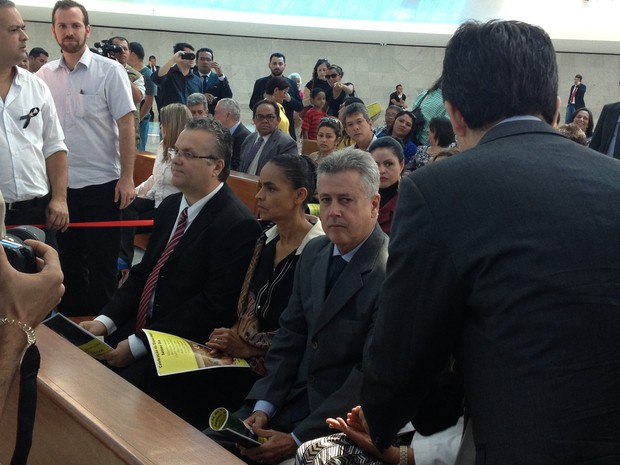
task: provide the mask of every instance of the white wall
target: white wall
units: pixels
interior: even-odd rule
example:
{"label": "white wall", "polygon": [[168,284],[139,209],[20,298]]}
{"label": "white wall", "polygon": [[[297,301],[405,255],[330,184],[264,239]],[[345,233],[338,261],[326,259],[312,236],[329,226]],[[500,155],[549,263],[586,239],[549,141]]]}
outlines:
{"label": "white wall", "polygon": [[[269,55],[275,51],[283,52],[287,58],[286,74],[297,72],[301,73],[304,84],[309,79],[316,59],[324,57],[344,68],[346,81],[354,82],[359,96],[367,103],[378,102],[385,108],[389,95],[397,83],[402,83],[410,101],[421,91],[428,87],[441,73],[444,48],[398,45],[385,45],[281,39],[257,38],[176,32],[163,32],[147,30],[93,26],[88,44],[117,35],[125,36],[130,41],[138,41],[144,46],[146,55],[156,55],[160,64],[164,62],[172,55],[172,44],[182,41],[192,44],[196,49],[206,46],[214,50],[215,58],[222,66],[230,81],[235,99],[241,104],[244,121],[249,122],[248,104],[255,79],[269,73],[267,65]],[[603,105],[608,102],[620,100],[620,55],[575,53],[557,53],[560,75],[560,95],[564,107],[575,74],[582,74],[587,88],[585,100],[597,120]],[[60,51],[51,34],[51,24],[31,21],[25,18],[30,39],[27,47],[41,46],[50,53],[50,59],[59,57]]]}

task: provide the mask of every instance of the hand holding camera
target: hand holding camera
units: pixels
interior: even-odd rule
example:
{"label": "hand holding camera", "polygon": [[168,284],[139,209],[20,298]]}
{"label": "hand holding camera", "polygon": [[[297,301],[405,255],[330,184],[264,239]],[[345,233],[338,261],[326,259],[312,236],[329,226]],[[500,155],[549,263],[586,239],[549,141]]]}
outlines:
{"label": "hand holding camera", "polygon": [[[12,319],[25,323],[33,327],[37,326],[49,312],[53,308],[59,303],[64,292],[63,277],[58,256],[55,250],[42,242],[28,239],[15,247],[12,239],[3,238],[0,253],[0,317]],[[25,271],[18,271],[17,266]]]}

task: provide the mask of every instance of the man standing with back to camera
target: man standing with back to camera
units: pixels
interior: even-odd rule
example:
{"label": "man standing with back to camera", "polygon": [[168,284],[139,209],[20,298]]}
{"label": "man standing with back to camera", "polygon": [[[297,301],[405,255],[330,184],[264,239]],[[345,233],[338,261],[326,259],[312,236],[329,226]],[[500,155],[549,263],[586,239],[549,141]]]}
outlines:
{"label": "man standing with back to camera", "polygon": [[464,376],[478,464],[620,464],[620,246],[620,163],[564,138],[550,127],[559,110],[557,65],[554,48],[548,35],[538,27],[514,21],[494,21],[484,24],[468,22],[459,27],[445,50],[442,86],[445,104],[463,153],[418,171],[402,181],[389,246],[389,262],[373,339],[363,369],[362,405],[374,443],[381,449],[389,445],[398,428],[417,413],[434,376],[443,368],[452,352]]}
{"label": "man standing with back to camera", "polygon": [[[120,210],[129,205],[135,196],[133,178],[135,146],[133,113],[135,109],[126,70],[118,62],[92,53],[85,42],[90,36],[88,13],[82,5],[72,0],[61,0],[54,5],[52,17],[52,32],[62,51],[62,58],[49,63],[36,74],[44,80],[52,92],[69,151],[69,181],[68,198],[69,214],[72,222],[120,220]],[[116,287],[117,261],[120,245],[120,230],[116,228],[69,228],[66,232],[58,235],[61,261],[65,278],[66,294],[58,309],[67,315],[90,315],[98,312],[108,302]]]}

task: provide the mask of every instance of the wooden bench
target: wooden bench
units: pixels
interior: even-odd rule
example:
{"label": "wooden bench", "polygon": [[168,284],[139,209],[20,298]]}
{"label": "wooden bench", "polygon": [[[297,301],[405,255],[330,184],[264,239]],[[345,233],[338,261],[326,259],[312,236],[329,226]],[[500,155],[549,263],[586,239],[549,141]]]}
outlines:
{"label": "wooden bench", "polygon": [[143,182],[151,176],[156,156],[155,154],[150,152],[137,150],[134,165],[133,179],[136,187]]}
{"label": "wooden bench", "polygon": [[[106,465],[127,464],[160,464],[243,465],[241,461],[197,430],[98,362],[47,328],[40,325],[37,330],[38,344],[42,358],[38,381],[38,405],[29,465],[72,464]],[[9,465],[14,445],[17,396],[15,383],[8,399],[5,414],[0,421],[0,464]]]}
{"label": "wooden bench", "polygon": [[[137,186],[148,179],[152,173],[156,155],[150,152],[137,150],[134,165],[134,170],[133,175],[134,185]],[[143,233],[139,234],[136,234],[134,238],[134,245],[144,250],[148,243],[150,237],[150,233]]]}
{"label": "wooden bench", "polygon": [[308,155],[315,152],[319,150],[317,141],[316,140],[304,139],[303,141],[301,153],[303,155]]}
{"label": "wooden bench", "polygon": [[258,191],[258,176],[236,171],[231,171],[227,181],[228,185],[239,198],[253,213],[257,213],[256,204],[257,204],[255,196]]}

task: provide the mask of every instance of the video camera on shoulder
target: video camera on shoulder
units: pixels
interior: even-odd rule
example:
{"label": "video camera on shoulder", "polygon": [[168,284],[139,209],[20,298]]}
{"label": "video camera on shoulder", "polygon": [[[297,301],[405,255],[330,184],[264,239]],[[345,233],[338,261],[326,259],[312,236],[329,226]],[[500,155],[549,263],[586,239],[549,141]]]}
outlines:
{"label": "video camera on shoulder", "polygon": [[120,45],[112,44],[110,40],[104,39],[100,42],[96,42],[94,45],[98,54],[108,58],[115,59],[113,56],[114,53],[120,53],[124,51]]}
{"label": "video camera on shoulder", "polygon": [[40,229],[33,226],[25,225],[10,229],[4,238],[0,239],[0,243],[5,250],[8,260],[15,269],[21,272],[28,273],[37,273],[36,256],[33,248],[23,242],[28,239],[37,240],[43,242],[45,241],[45,233]]}

